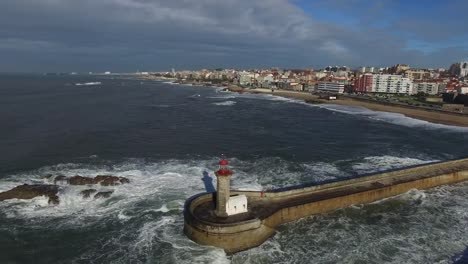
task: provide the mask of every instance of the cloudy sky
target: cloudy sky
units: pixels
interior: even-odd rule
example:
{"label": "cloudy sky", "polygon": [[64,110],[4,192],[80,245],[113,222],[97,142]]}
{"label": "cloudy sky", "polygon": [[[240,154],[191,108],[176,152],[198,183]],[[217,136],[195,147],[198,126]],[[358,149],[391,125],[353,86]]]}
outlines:
{"label": "cloudy sky", "polygon": [[247,68],[260,67],[317,68],[329,65],[345,65],[355,67],[363,65],[381,66],[403,63],[416,67],[448,67],[451,63],[468,58],[468,0],[419,1],[415,0],[242,0],[0,0],[0,71],[6,72],[19,71],[37,72],[54,71],[120,71],[186,69],[229,67]]}

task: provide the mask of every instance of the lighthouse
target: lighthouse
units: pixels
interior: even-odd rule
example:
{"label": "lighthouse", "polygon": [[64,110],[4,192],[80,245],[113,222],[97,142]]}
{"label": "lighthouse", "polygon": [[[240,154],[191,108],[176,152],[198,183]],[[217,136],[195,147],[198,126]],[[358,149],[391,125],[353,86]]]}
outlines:
{"label": "lighthouse", "polygon": [[219,160],[219,169],[215,173],[217,180],[216,203],[216,209],[215,214],[219,217],[227,217],[228,215],[227,209],[226,207],[230,197],[230,176],[232,175],[232,171],[228,168],[229,162],[225,159]]}

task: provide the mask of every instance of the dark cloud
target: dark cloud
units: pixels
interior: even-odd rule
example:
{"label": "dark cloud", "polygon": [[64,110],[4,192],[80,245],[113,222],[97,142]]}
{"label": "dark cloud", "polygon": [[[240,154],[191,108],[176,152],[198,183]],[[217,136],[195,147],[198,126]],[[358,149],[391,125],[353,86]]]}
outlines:
{"label": "dark cloud", "polygon": [[[330,64],[363,65],[383,65],[395,63],[407,63],[423,66],[444,66],[467,55],[466,46],[460,45],[453,48],[436,50],[430,53],[413,50],[408,47],[405,34],[397,34],[403,24],[393,24],[393,31],[386,28],[362,25],[357,28],[334,23],[324,23],[299,7],[298,2],[290,2],[283,0],[199,0],[195,1],[187,0],[80,0],[17,0],[0,2],[0,71],[94,71],[111,70],[115,71],[164,70],[171,68],[240,67],[318,67]],[[378,14],[388,7],[382,3],[369,6]],[[375,21],[375,16],[366,16],[365,21]],[[339,7],[339,0],[329,1]],[[411,27],[404,27],[410,35]]]}

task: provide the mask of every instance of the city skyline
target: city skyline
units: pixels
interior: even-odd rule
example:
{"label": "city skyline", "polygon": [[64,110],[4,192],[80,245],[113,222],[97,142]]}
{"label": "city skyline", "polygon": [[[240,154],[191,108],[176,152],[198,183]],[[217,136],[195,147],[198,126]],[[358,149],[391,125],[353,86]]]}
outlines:
{"label": "city skyline", "polygon": [[448,68],[453,62],[466,60],[468,56],[468,34],[462,30],[468,19],[462,12],[468,8],[468,3],[463,1],[425,1],[423,6],[416,2],[394,1],[306,1],[301,0],[283,1],[169,1],[120,0],[84,1],[54,0],[40,1],[23,0],[0,3],[0,31],[4,37],[0,37],[1,72],[93,71],[155,71],[171,69],[230,68],[321,68],[329,65],[370,66],[380,67],[401,63],[420,68]]}

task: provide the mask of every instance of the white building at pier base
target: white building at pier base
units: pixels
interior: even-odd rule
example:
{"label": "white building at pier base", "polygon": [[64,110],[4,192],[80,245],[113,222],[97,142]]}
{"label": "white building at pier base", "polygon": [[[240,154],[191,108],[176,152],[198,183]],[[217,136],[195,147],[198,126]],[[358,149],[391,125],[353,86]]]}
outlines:
{"label": "white building at pier base", "polygon": [[247,199],[246,195],[235,195],[230,197],[226,205],[226,211],[228,216],[247,212]]}

